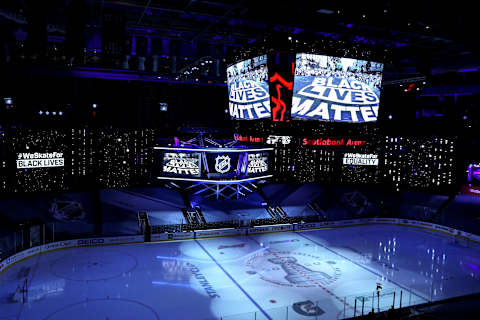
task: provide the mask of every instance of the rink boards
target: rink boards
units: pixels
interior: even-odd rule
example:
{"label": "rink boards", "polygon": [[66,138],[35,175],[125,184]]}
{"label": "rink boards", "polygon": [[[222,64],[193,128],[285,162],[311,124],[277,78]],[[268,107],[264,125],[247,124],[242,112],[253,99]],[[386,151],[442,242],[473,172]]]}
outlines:
{"label": "rink boards", "polygon": [[[151,242],[166,241],[173,241],[223,237],[283,232],[310,230],[326,228],[334,228],[373,224],[388,224],[408,226],[439,232],[451,236],[460,238],[480,244],[480,236],[469,233],[441,225],[427,222],[406,219],[392,218],[366,218],[362,219],[357,219],[334,221],[317,222],[298,224],[285,224],[236,229],[200,230],[192,232],[179,232],[173,233],[151,234]],[[140,243],[144,241],[144,235],[136,235],[132,236],[123,236],[99,238],[93,238],[59,241],[31,248],[20,252],[11,256],[0,262],[0,273],[15,264],[36,255],[63,249],[90,246],[116,245],[123,244]]]}

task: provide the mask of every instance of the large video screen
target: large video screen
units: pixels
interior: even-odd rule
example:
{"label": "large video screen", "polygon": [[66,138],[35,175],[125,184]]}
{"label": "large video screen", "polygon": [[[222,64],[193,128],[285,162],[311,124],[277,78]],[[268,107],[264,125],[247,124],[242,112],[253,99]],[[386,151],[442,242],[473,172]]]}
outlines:
{"label": "large video screen", "polygon": [[4,179],[3,184],[7,192],[28,192],[51,191],[63,191],[69,189],[73,177],[72,170],[76,170],[71,166],[72,160],[72,150],[74,150],[70,143],[68,132],[64,130],[47,130],[20,129],[16,130],[9,130],[6,135],[5,144],[5,153],[1,154],[6,158],[0,159],[3,163],[5,173],[2,179]]}
{"label": "large video screen", "polygon": [[271,117],[270,104],[270,99],[268,85],[267,55],[263,55],[251,59],[245,60],[230,66],[227,69],[227,80],[229,96],[229,112],[232,119],[239,120],[251,120]]}
{"label": "large video screen", "polygon": [[269,154],[266,152],[254,152],[252,153],[248,153],[248,156],[247,175],[250,176],[266,174],[269,170],[268,163]]}
{"label": "large video screen", "polygon": [[312,54],[297,53],[296,60],[292,106],[292,119],[301,120],[316,120],[340,122],[352,122],[356,123],[377,121],[383,68],[383,63],[347,58],[343,58]]}
{"label": "large video screen", "polygon": [[213,181],[224,180],[235,181],[249,179],[256,179],[271,175],[271,169],[269,166],[270,153],[274,148],[211,148],[167,147],[159,146],[154,148],[154,160],[153,167],[158,168],[153,171],[155,181],[172,179],[176,180],[193,181]]}
{"label": "large video screen", "polygon": [[467,171],[468,175],[467,179],[468,185],[468,193],[480,196],[480,164],[470,164]]}
{"label": "large video screen", "polygon": [[164,152],[163,155],[163,161],[162,166],[163,174],[173,176],[184,176],[199,177],[201,174],[201,154],[197,152],[190,153],[188,152]]}
{"label": "large video screen", "polygon": [[230,176],[238,175],[238,171],[239,153],[220,152],[218,153],[207,153],[206,156],[208,169],[206,170],[210,177],[220,177],[227,178]]}

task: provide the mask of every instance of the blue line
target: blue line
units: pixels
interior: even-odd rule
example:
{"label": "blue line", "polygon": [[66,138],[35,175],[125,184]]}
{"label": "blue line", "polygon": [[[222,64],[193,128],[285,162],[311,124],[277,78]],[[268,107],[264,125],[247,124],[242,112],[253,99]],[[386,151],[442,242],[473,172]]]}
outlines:
{"label": "blue line", "polygon": [[260,306],[234,279],[220,264],[200,243],[198,240],[194,240],[203,250],[217,265],[232,281],[250,300],[269,320],[273,320]]}
{"label": "blue line", "polygon": [[[366,270],[378,276],[383,278],[383,276],[368,268],[364,266],[337,252],[321,244],[298,232],[295,232],[302,237],[331,252],[341,257],[358,266],[365,270]],[[429,300],[417,294],[405,287],[401,285],[396,282],[385,277],[385,279],[412,294],[428,302],[429,302]]]}

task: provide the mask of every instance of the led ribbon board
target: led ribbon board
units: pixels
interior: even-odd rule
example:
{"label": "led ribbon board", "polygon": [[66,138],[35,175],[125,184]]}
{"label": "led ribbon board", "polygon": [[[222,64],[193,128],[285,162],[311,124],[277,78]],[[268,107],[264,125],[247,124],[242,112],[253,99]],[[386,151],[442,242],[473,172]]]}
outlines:
{"label": "led ribbon board", "polygon": [[380,100],[380,89],[382,77],[383,64],[368,61],[319,55],[299,53],[296,57],[296,64],[292,105],[292,119],[309,120],[319,120],[341,122],[369,122],[377,120]]}
{"label": "led ribbon board", "polygon": [[292,140],[292,136],[284,136],[274,135],[270,135],[267,137],[266,144],[277,144],[277,143],[281,144],[286,145],[290,144]]}
{"label": "led ribbon board", "polygon": [[304,138],[300,141],[303,146],[321,146],[328,147],[333,146],[344,147],[363,146],[367,144],[367,140],[359,140],[347,138]]}

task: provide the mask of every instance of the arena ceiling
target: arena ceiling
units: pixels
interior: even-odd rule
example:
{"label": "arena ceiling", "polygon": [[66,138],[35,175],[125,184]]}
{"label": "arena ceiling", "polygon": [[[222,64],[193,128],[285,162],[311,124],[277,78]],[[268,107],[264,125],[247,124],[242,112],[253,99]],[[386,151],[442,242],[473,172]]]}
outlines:
{"label": "arena ceiling", "polygon": [[[239,47],[272,35],[287,35],[307,39],[326,37],[369,44],[379,47],[393,48],[395,64],[404,66],[424,64],[432,64],[431,68],[442,67],[448,72],[459,68],[480,66],[479,41],[473,33],[477,28],[477,13],[467,1],[461,0],[446,5],[438,1],[427,0],[423,1],[322,1],[300,0],[292,1],[248,0],[84,0],[88,27],[100,27],[102,13],[106,11],[120,12],[126,16],[128,28],[138,33],[148,33],[151,37],[176,38],[188,41],[202,41],[224,43]],[[52,0],[44,4],[49,15],[49,21],[61,25],[67,24],[66,5],[74,0]],[[0,7],[17,7],[34,0],[17,0],[0,5]]]}
{"label": "arena ceiling", "polygon": [[128,12],[128,24],[133,27],[148,27],[159,32],[193,41],[201,39],[212,40],[240,45],[274,34],[291,34],[302,38],[329,37],[367,43],[394,48],[396,64],[415,65],[425,63],[432,64],[433,68],[443,67],[447,71],[479,64],[479,41],[471,34],[476,28],[476,13],[467,2],[458,1],[453,5],[444,5],[436,1],[350,1],[334,2],[299,0],[294,1],[248,0],[205,1],[197,0],[103,0],[95,2],[109,8],[123,9]]}

